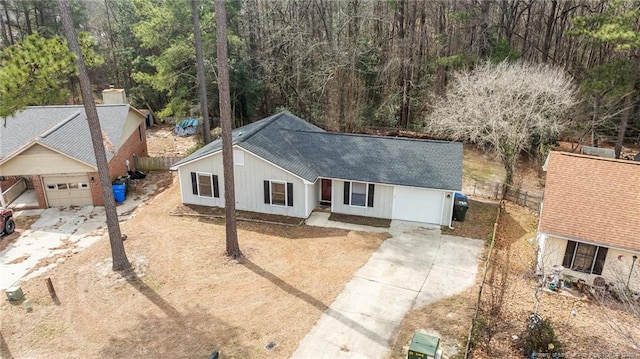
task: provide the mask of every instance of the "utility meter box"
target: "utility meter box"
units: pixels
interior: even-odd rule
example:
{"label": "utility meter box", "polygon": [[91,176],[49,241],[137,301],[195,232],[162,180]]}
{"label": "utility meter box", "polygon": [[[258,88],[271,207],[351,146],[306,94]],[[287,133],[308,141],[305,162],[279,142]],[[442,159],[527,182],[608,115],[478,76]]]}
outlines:
{"label": "utility meter box", "polygon": [[416,332],[413,336],[408,352],[407,359],[436,359],[439,345],[439,338],[421,333]]}
{"label": "utility meter box", "polygon": [[6,292],[7,299],[10,301],[17,301],[21,299],[24,295],[22,288],[19,286],[14,286],[7,289]]}

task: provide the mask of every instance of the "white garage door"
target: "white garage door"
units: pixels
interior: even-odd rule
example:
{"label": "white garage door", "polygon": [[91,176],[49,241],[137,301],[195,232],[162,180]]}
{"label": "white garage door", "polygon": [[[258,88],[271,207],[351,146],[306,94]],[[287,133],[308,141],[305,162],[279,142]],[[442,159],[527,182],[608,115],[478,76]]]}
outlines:
{"label": "white garage door", "polygon": [[393,213],[393,219],[428,223],[437,224],[441,223],[443,199],[444,193],[442,192],[415,188],[395,186],[394,190]]}
{"label": "white garage door", "polygon": [[52,176],[43,177],[43,182],[49,207],[66,206],[76,205],[79,206],[93,204],[89,182],[88,175],[84,174],[78,175]]}

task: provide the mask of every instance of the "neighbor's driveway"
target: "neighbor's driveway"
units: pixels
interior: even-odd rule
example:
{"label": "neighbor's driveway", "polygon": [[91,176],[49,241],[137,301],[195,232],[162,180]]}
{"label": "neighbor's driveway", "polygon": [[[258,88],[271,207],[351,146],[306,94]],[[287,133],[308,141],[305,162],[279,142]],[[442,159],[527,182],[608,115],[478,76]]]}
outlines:
{"label": "neighbor's driveway", "polygon": [[[0,290],[4,290],[24,280],[37,276],[80,250],[89,246],[101,238],[106,232],[106,219],[104,207],[84,206],[80,207],[62,207],[34,210],[28,210],[16,212],[16,216],[40,216],[37,220],[12,243],[0,253]],[[140,196],[132,196],[116,207],[120,220],[127,219],[129,214],[158,187],[153,184],[148,186]]]}
{"label": "neighbor's driveway", "polygon": [[441,235],[439,227],[428,227],[413,223],[393,221],[390,230],[393,237],[386,240],[355,275],[310,331],[299,344],[291,358],[384,358],[388,356],[394,336],[406,313],[413,309],[418,308],[460,292],[474,284],[484,241]]}

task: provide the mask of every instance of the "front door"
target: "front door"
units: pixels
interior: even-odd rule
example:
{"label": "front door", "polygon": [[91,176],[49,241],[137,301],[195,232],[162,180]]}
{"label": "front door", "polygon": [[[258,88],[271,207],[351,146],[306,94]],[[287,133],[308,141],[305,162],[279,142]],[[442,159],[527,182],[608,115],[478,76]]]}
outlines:
{"label": "front door", "polygon": [[322,179],[321,186],[321,201],[324,202],[331,202],[332,192],[332,180],[328,179]]}

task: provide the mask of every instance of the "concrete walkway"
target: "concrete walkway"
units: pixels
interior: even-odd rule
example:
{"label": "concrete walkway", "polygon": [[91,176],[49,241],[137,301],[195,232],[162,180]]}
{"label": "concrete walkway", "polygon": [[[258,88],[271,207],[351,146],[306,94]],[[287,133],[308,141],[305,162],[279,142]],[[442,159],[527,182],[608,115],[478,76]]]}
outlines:
{"label": "concrete walkway", "polygon": [[[441,235],[439,227],[407,222],[393,221],[390,229],[385,230],[392,234],[370,258],[366,264],[356,272],[340,294],[300,343],[291,358],[383,358],[387,357],[399,326],[407,312],[457,293],[474,284],[481,252],[484,245],[483,241]],[[307,225],[333,226],[336,222],[328,221],[328,213],[313,213]],[[336,227],[357,230],[366,230],[370,227],[341,223]],[[320,219],[326,216],[327,223]],[[381,229],[375,228],[376,233]]]}

